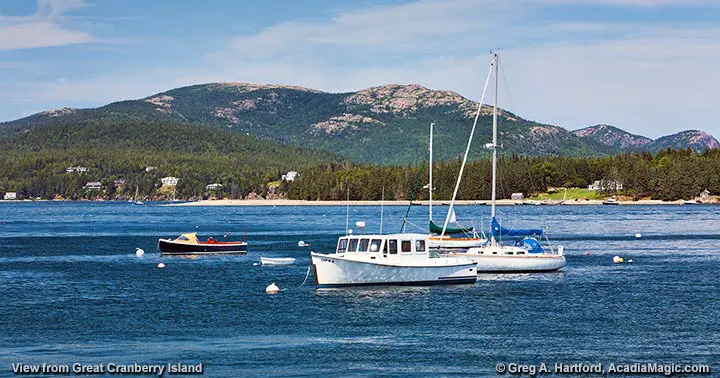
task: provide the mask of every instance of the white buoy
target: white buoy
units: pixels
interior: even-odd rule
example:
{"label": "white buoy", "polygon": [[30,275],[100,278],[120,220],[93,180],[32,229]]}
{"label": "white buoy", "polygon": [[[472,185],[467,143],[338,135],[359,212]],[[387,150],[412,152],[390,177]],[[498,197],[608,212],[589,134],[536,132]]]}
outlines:
{"label": "white buoy", "polygon": [[161,268],[165,268],[166,265],[165,264],[161,262],[161,264],[160,262],[157,266],[157,268],[163,269]]}
{"label": "white buoy", "polygon": [[252,264],[254,265],[252,266],[256,266],[259,264],[256,262]]}
{"label": "white buoy", "polygon": [[280,292],[280,288],[273,282],[268,286],[266,288],[266,293],[273,294]]}
{"label": "white buoy", "polygon": [[643,236],[639,233],[636,233],[635,236],[636,238],[640,238]]}
{"label": "white buoy", "polygon": [[634,260],[630,259],[629,258],[628,263],[632,263],[633,261]]}
{"label": "white buoy", "polygon": [[613,263],[620,263],[624,260],[619,256],[614,256],[613,259]]}
{"label": "white buoy", "polygon": [[145,253],[145,251],[144,250],[140,248],[136,248],[136,253],[135,253],[137,257],[142,257]]}
{"label": "white buoy", "polygon": [[301,240],[302,241],[300,241],[297,243],[298,247],[304,247],[306,246],[305,242]]}

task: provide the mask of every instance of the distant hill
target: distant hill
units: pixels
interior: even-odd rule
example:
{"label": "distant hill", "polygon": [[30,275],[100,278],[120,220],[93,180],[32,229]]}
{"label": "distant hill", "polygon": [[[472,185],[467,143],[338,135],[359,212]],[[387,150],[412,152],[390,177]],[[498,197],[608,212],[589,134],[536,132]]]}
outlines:
{"label": "distant hill", "polygon": [[623,151],[647,151],[656,152],[663,149],[671,148],[678,149],[691,148],[698,151],[720,148],[720,142],[710,134],[697,130],[688,130],[659,138],[655,140],[642,136],[632,134],[613,126],[607,125],[597,125],[573,131],[574,135]]}
{"label": "distant hill", "polygon": [[[383,164],[405,164],[416,163],[427,155],[428,129],[431,122],[436,122],[435,151],[437,160],[457,157],[463,152],[478,104],[452,91],[433,90],[417,85],[388,85],[370,88],[350,93],[328,93],[306,88],[282,85],[262,85],[242,83],[212,83],[174,89],[142,99],[118,102],[94,109],[61,109],[39,113],[19,120],[0,124],[1,134],[6,136],[62,123],[69,124],[81,122],[191,124],[224,129],[283,144],[331,151],[351,160]],[[656,146],[650,139],[630,134],[614,127],[602,125],[571,132],[561,127],[530,121],[502,109],[500,114],[499,139],[505,154],[591,156],[606,155],[629,149],[636,150]],[[482,147],[491,140],[491,109],[485,105],[482,110],[471,159],[487,156],[489,152]],[[684,141],[690,142],[693,138],[681,138],[668,144],[683,146]],[[709,148],[711,141],[705,144],[688,144],[694,148]]]}

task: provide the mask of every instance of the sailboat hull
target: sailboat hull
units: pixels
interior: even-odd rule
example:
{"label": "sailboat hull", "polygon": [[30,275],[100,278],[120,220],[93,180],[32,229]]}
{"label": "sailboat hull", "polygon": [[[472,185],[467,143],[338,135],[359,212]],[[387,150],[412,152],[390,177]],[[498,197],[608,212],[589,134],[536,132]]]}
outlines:
{"label": "sailboat hull", "polygon": [[478,274],[485,273],[528,273],[551,272],[559,270],[566,266],[566,261],[565,256],[546,254],[538,255],[508,256],[488,255],[462,254],[452,254],[451,256],[457,258],[461,261],[472,262],[477,263],[477,270]]}

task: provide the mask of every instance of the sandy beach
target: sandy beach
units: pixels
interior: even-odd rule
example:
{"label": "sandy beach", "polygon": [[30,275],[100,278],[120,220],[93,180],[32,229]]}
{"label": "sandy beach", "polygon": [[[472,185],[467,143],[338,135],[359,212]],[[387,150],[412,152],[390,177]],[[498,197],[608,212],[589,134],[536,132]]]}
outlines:
{"label": "sandy beach", "polygon": [[[344,206],[348,204],[348,201],[316,201],[294,200],[279,199],[271,200],[227,200],[204,200],[198,201],[167,204],[163,206]],[[382,203],[385,206],[407,206],[410,201],[349,201],[350,206],[378,206]],[[638,201],[618,201],[619,205],[682,205],[683,201],[640,200]],[[562,205],[601,205],[603,201],[597,200],[581,200],[577,201],[571,200],[566,202]],[[458,200],[455,205],[489,205],[491,200],[480,200],[474,201],[462,200]],[[505,200],[497,200],[497,206],[517,206],[516,201],[504,199]],[[437,206],[449,205],[449,200],[437,200],[432,203]],[[427,206],[428,201],[414,201],[414,205]]]}

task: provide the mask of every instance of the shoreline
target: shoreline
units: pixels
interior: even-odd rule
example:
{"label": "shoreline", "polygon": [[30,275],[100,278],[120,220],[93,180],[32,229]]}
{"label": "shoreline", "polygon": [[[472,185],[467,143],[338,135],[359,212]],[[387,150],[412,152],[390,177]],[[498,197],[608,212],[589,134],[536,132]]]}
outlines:
{"label": "shoreline", "polygon": [[[381,204],[385,206],[408,206],[410,201],[375,201],[369,200],[349,201],[317,201],[295,200],[276,199],[274,200],[205,200],[189,202],[164,204],[161,206],[344,206],[349,204],[351,206],[380,206]],[[602,200],[596,200],[568,201],[561,205],[520,205],[512,200],[496,200],[496,206],[571,206],[594,205],[602,205]],[[672,201],[650,200],[639,200],[637,201],[618,201],[618,204],[623,206],[634,205],[683,205],[683,200]],[[490,200],[456,200],[455,205],[465,205],[490,206]],[[435,200],[432,205],[439,206],[446,206],[450,204],[450,200]],[[428,201],[413,201],[413,205],[428,206]],[[701,204],[704,205],[713,205],[711,204]]]}
{"label": "shoreline", "polygon": [[[344,206],[348,205],[353,206],[408,206],[410,201],[405,200],[381,201],[377,200],[325,201],[292,200],[284,199],[260,200],[243,200],[224,199],[220,200],[209,200],[174,202],[160,201],[146,201],[146,205],[160,202],[159,206],[168,206],[172,207],[179,206],[242,206],[251,207],[276,206]],[[547,205],[535,204],[520,204],[513,200],[504,199],[495,201],[497,206],[569,206],[602,205],[603,200],[569,200],[562,204]],[[4,200],[0,199],[0,203],[26,203],[49,202],[85,203],[122,203],[127,201],[97,200]],[[618,201],[618,205],[622,206],[643,205],[684,205],[684,200],[667,201],[657,200],[639,200],[637,201]],[[490,200],[456,200],[456,205],[467,206],[490,206]],[[448,206],[451,200],[435,200],[432,205],[439,206]],[[413,205],[420,206],[428,206],[430,201],[425,200],[421,201],[413,201]],[[699,203],[698,205],[706,206],[711,205],[719,205],[720,203]]]}

